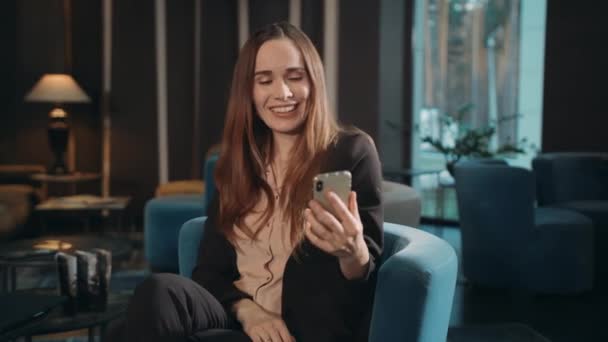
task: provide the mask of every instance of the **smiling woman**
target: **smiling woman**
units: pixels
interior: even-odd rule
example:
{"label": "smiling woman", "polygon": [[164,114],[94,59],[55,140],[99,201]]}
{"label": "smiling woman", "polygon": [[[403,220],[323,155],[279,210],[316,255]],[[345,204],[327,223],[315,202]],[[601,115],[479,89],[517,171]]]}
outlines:
{"label": "smiling woman", "polygon": [[295,134],[305,120],[307,102],[310,92],[310,83],[305,68],[303,59],[298,49],[291,40],[284,38],[270,41],[263,45],[258,52],[255,69],[255,76],[253,90],[253,99],[257,113],[265,124],[277,134]]}
{"label": "smiling woman", "polygon": [[[341,128],[329,109],[322,62],[312,43],[304,33],[286,22],[268,26],[255,33],[243,46],[234,70],[220,153],[215,172],[215,181],[218,191],[208,206],[203,238],[199,250],[198,264],[192,273],[192,280],[172,275],[154,275],[137,288],[130,306],[127,322],[128,340],[166,341],[178,338],[200,341],[310,342],[315,341],[367,341],[375,283],[376,261],[382,253],[381,165],[374,144],[368,135],[358,130]],[[324,194],[334,210],[328,211],[312,198],[313,178],[317,173],[350,171],[352,178],[352,190],[346,203],[331,191]]]}

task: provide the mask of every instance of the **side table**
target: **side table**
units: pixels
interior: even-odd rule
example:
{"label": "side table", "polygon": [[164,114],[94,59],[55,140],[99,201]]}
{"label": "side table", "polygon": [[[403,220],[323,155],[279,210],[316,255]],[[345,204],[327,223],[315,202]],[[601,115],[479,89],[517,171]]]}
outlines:
{"label": "side table", "polygon": [[412,178],[424,175],[434,175],[438,178],[443,169],[409,169],[390,167],[385,167],[381,170],[385,179],[401,183],[408,185],[412,185]]}
{"label": "side table", "polygon": [[[84,218],[85,228],[85,232],[89,232],[91,217],[97,215],[108,216],[114,212],[118,220],[117,225],[119,230],[123,230],[123,224],[125,213],[132,198],[127,196],[117,197],[101,197],[86,195],[78,195],[76,196],[59,197],[47,199],[35,207],[35,211],[40,215],[70,215],[68,214],[78,215]],[[41,218],[42,230],[46,230],[45,222]]]}
{"label": "side table", "polygon": [[70,194],[72,195],[76,194],[76,185],[79,183],[92,181],[99,180],[102,176],[98,173],[86,173],[77,172],[70,174],[57,175],[42,173],[37,173],[32,175],[31,178],[32,180],[40,182],[42,186],[42,195],[43,199],[48,199],[48,183],[61,183],[70,185]]}

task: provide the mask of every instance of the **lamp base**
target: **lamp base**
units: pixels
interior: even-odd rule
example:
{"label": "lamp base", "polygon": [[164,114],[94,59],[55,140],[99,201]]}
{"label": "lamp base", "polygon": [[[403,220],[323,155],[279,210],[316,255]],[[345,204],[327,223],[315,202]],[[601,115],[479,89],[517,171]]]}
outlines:
{"label": "lamp base", "polygon": [[48,128],[48,139],[50,148],[54,156],[54,162],[49,166],[48,171],[49,174],[66,174],[70,173],[64,161],[64,156],[67,146],[69,134],[69,126],[65,117],[51,117]]}
{"label": "lamp base", "polygon": [[58,160],[60,161],[55,161],[52,165],[48,167],[47,172],[48,174],[55,175],[63,175],[70,174],[69,170],[68,169],[64,163],[63,160]]}

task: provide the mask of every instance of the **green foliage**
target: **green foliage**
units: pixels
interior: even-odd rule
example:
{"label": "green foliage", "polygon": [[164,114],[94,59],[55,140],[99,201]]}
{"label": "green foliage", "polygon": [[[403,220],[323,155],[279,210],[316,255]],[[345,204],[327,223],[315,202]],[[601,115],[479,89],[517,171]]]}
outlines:
{"label": "green foliage", "polygon": [[[490,140],[496,132],[496,125],[490,125],[486,127],[476,128],[471,127],[463,123],[463,118],[473,107],[470,103],[458,109],[453,115],[441,115],[440,122],[443,132],[453,138],[453,143],[449,144],[430,135],[422,135],[421,141],[429,144],[434,147],[437,151],[443,154],[448,164],[454,164],[462,158],[489,158],[500,156],[519,154],[525,154],[527,146],[527,139],[524,138],[514,144],[510,143],[504,144],[494,149],[490,149]],[[512,115],[498,120],[497,124],[516,119],[521,115]]]}

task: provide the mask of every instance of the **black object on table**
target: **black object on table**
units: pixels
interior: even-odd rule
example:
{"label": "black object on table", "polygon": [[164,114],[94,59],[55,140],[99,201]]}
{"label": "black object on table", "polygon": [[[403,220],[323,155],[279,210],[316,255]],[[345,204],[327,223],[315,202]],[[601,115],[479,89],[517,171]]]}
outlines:
{"label": "black object on table", "polygon": [[25,292],[17,292],[13,293],[0,295],[0,334],[0,341],[10,340],[26,334],[31,330],[36,328],[44,319],[49,312],[54,308],[62,304],[67,299],[65,297],[49,294],[41,294]]}
{"label": "black object on table", "polygon": [[37,268],[56,267],[55,260],[55,255],[58,251],[70,253],[76,250],[90,250],[94,248],[106,249],[112,253],[112,258],[116,260],[128,255],[131,249],[131,244],[128,240],[95,235],[76,235],[74,236],[46,236],[34,239],[18,240],[8,242],[0,244],[0,292],[7,292],[14,291],[17,287],[17,269],[21,267],[33,267]]}

